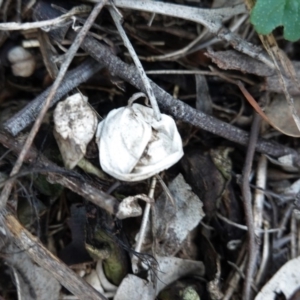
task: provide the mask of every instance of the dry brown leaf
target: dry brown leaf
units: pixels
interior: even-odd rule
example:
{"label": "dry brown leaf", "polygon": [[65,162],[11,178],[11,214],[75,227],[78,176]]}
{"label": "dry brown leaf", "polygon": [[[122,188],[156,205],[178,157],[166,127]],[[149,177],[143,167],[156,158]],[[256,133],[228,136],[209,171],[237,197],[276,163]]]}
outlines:
{"label": "dry brown leaf", "polygon": [[[269,106],[265,109],[265,113],[269,119],[272,124],[276,125],[277,129],[283,133],[290,136],[296,137],[300,137],[300,133],[295,122],[291,112],[286,102],[284,95],[276,94],[274,99]],[[294,96],[294,105],[297,111],[298,115],[300,114],[300,97]]]}

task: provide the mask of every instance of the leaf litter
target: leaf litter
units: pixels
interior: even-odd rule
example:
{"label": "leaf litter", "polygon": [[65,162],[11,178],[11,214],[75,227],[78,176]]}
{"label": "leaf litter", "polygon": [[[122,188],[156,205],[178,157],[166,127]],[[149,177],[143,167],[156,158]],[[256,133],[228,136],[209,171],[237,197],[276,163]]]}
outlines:
{"label": "leaf litter", "polygon": [[[299,289],[300,280],[296,271],[299,252],[299,168],[297,115],[299,60],[296,43],[281,41],[280,30],[274,32],[274,48],[270,45],[271,37],[258,39],[248,19],[249,13],[241,1],[204,1],[200,3],[178,0],[176,4],[166,1],[146,1],[116,0],[113,6],[102,8],[108,1],[99,1],[94,8],[89,4],[74,6],[67,3],[38,1],[35,5],[2,1],[1,30],[7,30],[8,35],[0,34],[1,76],[0,110],[1,238],[1,251],[6,253],[0,264],[1,275],[0,292],[6,299],[25,298],[66,299],[70,297],[96,299],[275,299],[280,293],[290,300]],[[49,105],[57,105],[46,114],[30,149],[18,159],[25,163],[18,173],[11,172],[20,153],[26,149],[24,142],[28,135],[27,126],[36,120],[43,102],[55,87],[55,78],[66,62],[73,60],[69,70]],[[290,11],[283,12],[283,1],[278,1],[282,15],[268,27],[267,34],[279,25],[284,25],[284,36],[294,41],[296,24],[289,29],[286,16],[295,17]],[[73,30],[79,30],[84,22],[89,31],[74,59],[66,50],[74,40]],[[250,132],[257,133],[256,152],[249,168],[245,163]],[[268,121],[256,128],[249,100],[260,107],[258,111]],[[251,23],[266,9],[259,10],[260,0],[252,12]],[[23,48],[20,61],[9,50]],[[137,98],[146,95],[150,99],[151,107]],[[295,112],[288,107],[286,98],[294,101]],[[247,239],[249,231],[255,233],[255,239]],[[250,199],[251,211],[243,204]],[[49,38],[42,40],[37,29]],[[9,249],[10,241],[15,241],[17,246]],[[268,54],[263,53],[260,42],[268,50]],[[133,96],[136,104],[126,102]],[[25,65],[25,73],[17,71]],[[249,194],[243,191],[248,184]],[[68,270],[58,257],[68,265]]]}

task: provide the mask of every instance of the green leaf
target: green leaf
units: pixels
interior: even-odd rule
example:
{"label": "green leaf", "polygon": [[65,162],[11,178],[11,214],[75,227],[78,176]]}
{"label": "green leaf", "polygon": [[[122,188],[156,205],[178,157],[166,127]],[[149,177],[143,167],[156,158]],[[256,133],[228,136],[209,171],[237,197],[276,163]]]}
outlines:
{"label": "green leaf", "polygon": [[297,41],[300,37],[300,15],[299,17],[300,11],[300,1],[298,0],[290,0],[286,2],[284,17],[283,21],[284,31],[284,35],[285,39],[292,41]]}
{"label": "green leaf", "polygon": [[291,41],[297,41],[300,37],[300,0],[257,0],[255,5],[251,13],[251,22],[254,26],[255,30],[260,34],[269,34],[273,30],[279,26],[284,26],[284,38]]}

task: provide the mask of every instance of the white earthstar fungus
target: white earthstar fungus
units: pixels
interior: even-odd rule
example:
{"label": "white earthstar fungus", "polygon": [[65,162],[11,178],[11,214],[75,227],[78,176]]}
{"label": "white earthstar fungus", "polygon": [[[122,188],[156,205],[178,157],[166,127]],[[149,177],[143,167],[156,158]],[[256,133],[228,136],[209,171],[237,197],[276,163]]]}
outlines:
{"label": "white earthstar fungus", "polygon": [[24,77],[28,77],[32,75],[35,70],[36,64],[35,58],[34,57],[29,51],[24,48],[20,46],[16,46],[11,49],[8,53],[8,59],[11,64],[11,68],[14,75],[17,76]]}
{"label": "white earthstar fungus", "polygon": [[89,106],[87,102],[87,97],[86,97],[78,93],[71,96],[57,105],[54,112],[54,120],[55,126],[54,131],[54,135],[58,144],[65,166],[70,169],[73,169],[84,156],[86,152],[86,148],[88,144],[92,139],[95,133],[97,126],[97,117],[94,111]]}
{"label": "white earthstar fungus", "polygon": [[104,120],[99,123],[96,135],[96,139],[99,149],[100,163],[103,170],[112,176],[120,180],[127,181],[139,181],[150,177],[172,166],[183,156],[182,141],[177,129],[176,125],[173,119],[165,114],[161,114],[161,121],[156,121],[153,116],[153,109],[139,104],[133,104],[133,105],[112,110]]}

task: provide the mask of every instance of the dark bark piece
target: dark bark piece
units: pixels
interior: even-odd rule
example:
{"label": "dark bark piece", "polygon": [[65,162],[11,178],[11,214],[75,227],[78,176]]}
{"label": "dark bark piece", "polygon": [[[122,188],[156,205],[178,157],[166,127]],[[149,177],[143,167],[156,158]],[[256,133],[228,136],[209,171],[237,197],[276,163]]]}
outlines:
{"label": "dark bark piece", "polygon": [[205,113],[209,115],[213,114],[212,113],[212,100],[209,91],[208,85],[206,79],[207,78],[203,75],[197,75],[195,76],[196,82],[196,93],[197,97],[196,98],[196,106],[197,110],[200,110]]}
{"label": "dark bark piece", "polygon": [[198,149],[192,150],[185,151],[185,155],[180,162],[180,164],[183,170],[183,174],[186,180],[191,186],[193,190],[203,203],[206,216],[210,218],[214,215],[216,211],[220,200],[225,188],[226,182],[222,174],[216,167],[209,155],[210,154],[204,154]]}
{"label": "dark bark piece", "polygon": [[[253,74],[258,76],[265,77],[265,81],[262,85],[261,88],[270,92],[283,93],[282,85],[276,72],[261,62],[246,55],[233,50],[221,51],[216,52],[209,50],[206,55],[211,58],[213,62],[217,64],[219,68],[226,70],[237,70],[246,73]],[[285,77],[286,82],[288,90],[291,95],[300,95],[300,89],[291,78]],[[298,81],[300,81],[300,62],[296,61],[292,61],[297,77]]]}
{"label": "dark bark piece", "polygon": [[[57,9],[53,7],[53,4],[66,9],[71,9],[75,4],[69,1],[51,0],[52,1],[39,0],[36,5],[33,11],[33,18],[37,20],[47,20],[55,18],[61,15],[62,13],[57,10]],[[59,28],[51,30],[51,36],[55,36],[55,40],[61,43],[65,36],[71,24],[70,22],[70,25],[64,26],[60,26]]]}
{"label": "dark bark piece", "polygon": [[71,218],[69,224],[71,230],[72,238],[72,242],[59,252],[58,256],[62,261],[68,265],[79,264],[85,262],[92,261],[92,259],[89,255],[85,247],[85,243],[86,237],[85,233],[86,217],[86,210],[85,206],[74,204],[71,207]]}
{"label": "dark bark piece", "polygon": [[254,74],[260,76],[273,76],[277,72],[270,68],[263,63],[246,55],[233,50],[221,51],[214,51],[210,49],[205,55],[212,59],[213,62],[218,65],[218,67],[224,70],[237,70],[246,73]]}

